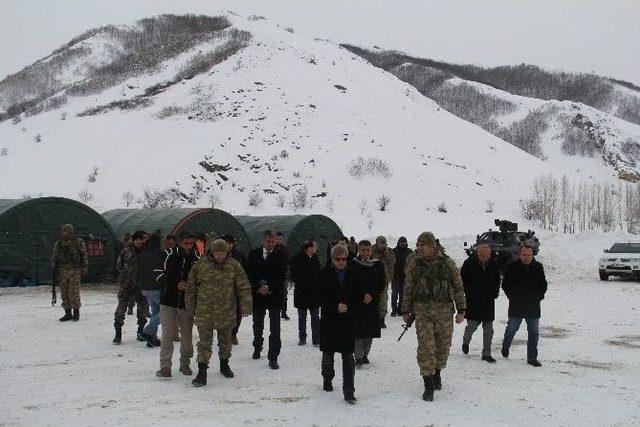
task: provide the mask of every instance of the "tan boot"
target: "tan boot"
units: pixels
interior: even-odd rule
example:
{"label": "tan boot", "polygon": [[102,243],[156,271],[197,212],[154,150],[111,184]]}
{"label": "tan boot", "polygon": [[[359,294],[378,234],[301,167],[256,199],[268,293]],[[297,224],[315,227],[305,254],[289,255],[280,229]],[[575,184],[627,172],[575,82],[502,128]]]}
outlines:
{"label": "tan boot", "polygon": [[162,378],[169,378],[172,376],[170,368],[162,368],[156,372],[156,376]]}
{"label": "tan boot", "polygon": [[193,373],[189,365],[189,361],[181,361],[180,364],[179,372],[186,376],[190,376],[194,374]]}

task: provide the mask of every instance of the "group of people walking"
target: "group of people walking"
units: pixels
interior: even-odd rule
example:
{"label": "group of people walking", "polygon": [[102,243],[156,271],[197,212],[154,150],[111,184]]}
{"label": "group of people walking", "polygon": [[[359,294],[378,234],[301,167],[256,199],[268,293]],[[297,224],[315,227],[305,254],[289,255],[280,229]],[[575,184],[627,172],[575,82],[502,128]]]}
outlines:
{"label": "group of people walking", "polygon": [[[194,324],[198,328],[197,373],[191,384],[195,386],[206,386],[215,330],[217,336],[220,373],[229,379],[234,376],[229,362],[242,318],[251,315],[253,323],[253,360],[261,359],[265,344],[264,334],[265,318],[269,318],[269,334],[266,346],[269,369],[278,370],[281,347],[281,321],[286,316],[287,280],[294,283],[294,305],[298,311],[298,345],[307,345],[307,317],[311,324],[311,343],[322,351],[321,372],[324,391],[333,391],[335,353],[339,353],[342,360],[342,391],[346,402],[355,403],[355,370],[368,364],[373,340],[382,336],[389,301],[388,290],[391,285],[391,316],[403,316],[407,328],[415,321],[418,342],[417,359],[424,385],[423,400],[434,400],[434,391],[442,388],[441,371],[447,366],[454,325],[467,319],[462,348],[463,353],[468,354],[473,333],[481,324],[483,328],[482,360],[495,364],[491,351],[496,300],[501,285],[509,301],[509,318],[502,345],[502,357],[508,357],[513,338],[524,318],[528,328],[527,362],[539,368],[537,351],[540,308],[547,286],[542,265],[533,258],[533,249],[525,245],[520,248],[519,259],[506,266],[503,279],[489,247],[484,245],[458,269],[431,232],[423,232],[418,236],[415,251],[409,250],[406,237],[399,238],[396,248],[390,249],[384,236],[379,236],[374,243],[363,239],[355,245],[345,237],[332,242],[327,249],[327,262],[323,267],[318,256],[318,242],[309,238],[292,258],[281,236],[268,229],[263,235],[261,246],[250,251],[247,258],[235,248],[233,235],[205,240],[186,233],[168,237],[162,245],[159,233],[149,235],[143,231],[135,231],[118,256],[118,303],[114,316],[115,344],[122,343],[122,330],[127,310],[133,302],[137,307],[138,330],[137,338],[149,347],[160,347],[160,368],[155,375],[164,378],[171,377],[174,342],[180,342],[179,373],[193,376],[190,364],[193,354],[192,332]],[[70,226],[66,225],[54,250],[54,272],[65,277],[77,278],[78,286],[67,280],[61,284],[66,321],[70,310],[79,310],[79,276],[86,272],[86,251],[84,257]],[[162,337],[156,336],[161,323]]]}

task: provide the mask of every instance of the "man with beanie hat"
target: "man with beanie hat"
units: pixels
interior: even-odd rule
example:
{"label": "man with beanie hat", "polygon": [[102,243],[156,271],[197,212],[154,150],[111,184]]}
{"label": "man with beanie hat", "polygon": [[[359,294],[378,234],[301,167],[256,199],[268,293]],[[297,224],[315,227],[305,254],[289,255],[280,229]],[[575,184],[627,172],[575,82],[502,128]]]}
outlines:
{"label": "man with beanie hat", "polygon": [[409,250],[406,237],[402,236],[398,241],[396,246],[393,250],[395,256],[396,262],[394,266],[392,282],[392,290],[391,303],[392,309],[391,316],[401,315],[402,311],[401,307],[403,295],[405,276],[405,267],[408,256],[414,252],[410,248]]}
{"label": "man with beanie hat", "polygon": [[383,236],[379,236],[376,238],[376,242],[372,247],[372,258],[380,260],[384,266],[385,278],[385,283],[379,298],[379,305],[380,327],[386,329],[385,318],[388,312],[388,289],[393,277],[396,259],[392,250],[388,247],[386,238]]}
{"label": "man with beanie hat", "polygon": [[454,261],[438,249],[438,244],[432,232],[423,232],[418,236],[416,252],[407,265],[402,308],[404,321],[408,322],[411,314],[414,314],[418,341],[417,359],[424,382],[423,400],[432,402],[434,390],[440,390],[442,386],[440,371],[446,366],[451,344],[453,329],[453,314],[457,311],[455,318],[456,323],[461,323],[464,319],[466,304],[462,280]]}
{"label": "man with beanie hat", "polygon": [[194,317],[194,324],[198,327],[199,339],[197,347],[198,374],[192,382],[193,386],[203,386],[207,384],[207,370],[212,353],[213,331],[217,333],[220,363],[220,371],[227,379],[235,376],[229,366],[232,346],[231,337],[236,320],[236,298],[240,298],[240,309],[243,316],[249,316],[252,311],[252,303],[251,288],[247,277],[243,269],[237,261],[228,255],[228,244],[222,238],[207,242],[206,253],[193,266],[189,275],[185,299],[186,311]]}

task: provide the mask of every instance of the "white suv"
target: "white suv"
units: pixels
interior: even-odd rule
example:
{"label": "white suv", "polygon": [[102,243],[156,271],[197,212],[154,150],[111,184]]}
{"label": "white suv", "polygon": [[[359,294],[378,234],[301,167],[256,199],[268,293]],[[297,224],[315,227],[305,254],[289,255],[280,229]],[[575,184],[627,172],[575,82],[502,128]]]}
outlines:
{"label": "white suv", "polygon": [[599,268],[599,276],[602,281],[607,281],[610,276],[614,276],[640,279],[640,243],[630,243],[616,243],[608,250],[605,249],[605,255],[600,259]]}

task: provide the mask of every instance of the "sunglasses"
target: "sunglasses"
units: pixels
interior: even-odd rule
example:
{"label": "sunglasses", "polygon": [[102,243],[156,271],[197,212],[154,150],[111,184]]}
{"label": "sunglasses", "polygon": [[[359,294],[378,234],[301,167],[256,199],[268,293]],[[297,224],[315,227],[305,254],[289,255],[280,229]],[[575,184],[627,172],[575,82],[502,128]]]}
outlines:
{"label": "sunglasses", "polygon": [[333,258],[334,261],[339,262],[343,262],[347,261],[347,257],[336,257],[338,258]]}

